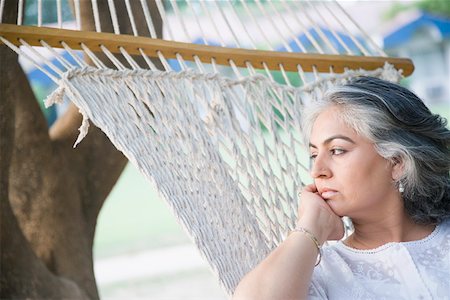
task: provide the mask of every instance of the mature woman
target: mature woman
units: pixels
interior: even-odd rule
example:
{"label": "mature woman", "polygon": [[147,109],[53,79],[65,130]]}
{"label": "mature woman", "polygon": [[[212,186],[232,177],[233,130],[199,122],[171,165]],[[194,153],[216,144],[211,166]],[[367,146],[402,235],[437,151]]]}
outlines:
{"label": "mature woman", "polygon": [[[315,183],[305,187],[300,196],[297,226],[287,239],[241,281],[235,292],[233,299],[450,299],[450,134],[444,119],[431,113],[419,98],[406,89],[395,84],[371,77],[360,77],[343,86],[335,88],[305,111],[303,131],[307,136],[312,163],[310,171]],[[344,215],[351,218],[354,228],[353,233],[343,241],[344,229],[341,219]],[[328,240],[341,240],[336,243],[322,248],[323,243]]]}

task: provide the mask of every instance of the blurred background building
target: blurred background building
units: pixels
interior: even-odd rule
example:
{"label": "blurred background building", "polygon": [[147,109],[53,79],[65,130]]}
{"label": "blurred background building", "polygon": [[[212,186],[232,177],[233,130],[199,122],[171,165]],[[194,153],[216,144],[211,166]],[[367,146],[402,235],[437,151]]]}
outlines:
{"label": "blurred background building", "polygon": [[389,31],[383,37],[383,47],[389,55],[396,56],[408,57],[413,60],[416,69],[412,75],[406,81],[407,86],[411,89],[429,105],[442,104],[450,104],[450,19],[421,11],[411,11],[400,15],[393,21]]}

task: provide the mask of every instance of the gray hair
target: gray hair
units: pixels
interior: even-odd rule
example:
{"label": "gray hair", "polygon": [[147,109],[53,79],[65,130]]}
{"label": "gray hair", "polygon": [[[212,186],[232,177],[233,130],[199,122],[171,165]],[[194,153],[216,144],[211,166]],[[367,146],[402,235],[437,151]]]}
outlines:
{"label": "gray hair", "polygon": [[372,77],[358,77],[344,85],[335,87],[330,90],[320,99],[311,103],[302,114],[302,129],[305,141],[309,142],[309,137],[314,121],[320,113],[331,106],[339,106],[340,116],[343,121],[361,135],[369,139],[374,143],[376,151],[383,157],[393,163],[403,162],[403,173],[397,184],[402,183],[405,188],[403,195],[403,199],[406,211],[416,223],[425,224],[432,224],[439,223],[450,216],[450,131],[446,128],[447,122],[444,118],[432,113],[417,96],[405,88],[393,83]]}

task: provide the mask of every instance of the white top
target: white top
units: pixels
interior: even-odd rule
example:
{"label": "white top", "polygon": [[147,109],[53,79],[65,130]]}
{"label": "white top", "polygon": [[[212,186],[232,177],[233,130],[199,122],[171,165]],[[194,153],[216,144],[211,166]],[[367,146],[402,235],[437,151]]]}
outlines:
{"label": "white top", "polygon": [[436,227],[432,233],[424,239],[416,241],[396,243],[388,243],[373,250],[359,250],[348,247],[341,241],[333,245],[324,247],[322,260],[320,264],[315,268],[310,286],[308,299],[446,299],[450,299],[450,220],[446,220]]}

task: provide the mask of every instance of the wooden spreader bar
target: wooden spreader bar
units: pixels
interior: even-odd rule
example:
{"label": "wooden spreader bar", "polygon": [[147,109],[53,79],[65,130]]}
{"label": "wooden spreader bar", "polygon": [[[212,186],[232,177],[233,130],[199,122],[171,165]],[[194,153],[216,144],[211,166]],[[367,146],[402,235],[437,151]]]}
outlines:
{"label": "wooden spreader bar", "polygon": [[391,64],[397,69],[402,69],[404,77],[410,75],[415,70],[411,59],[404,58],[360,56],[295,53],[220,47],[162,40],[145,37],[138,37],[130,35],[119,35],[111,33],[103,33],[30,26],[21,26],[9,24],[0,24],[0,35],[17,46],[21,45],[18,39],[22,39],[32,46],[41,46],[41,39],[54,48],[62,48],[61,41],[65,43],[75,50],[82,50],[81,43],[85,45],[92,51],[101,52],[100,46],[104,45],[110,51],[114,53],[120,53],[119,47],[124,48],[130,55],[140,55],[139,49],[143,50],[145,54],[151,57],[156,57],[159,50],[166,59],[175,58],[177,53],[181,55],[184,60],[193,60],[196,55],[203,63],[211,63],[211,59],[215,59],[217,64],[228,65],[231,59],[239,67],[246,67],[247,61],[255,68],[263,68],[263,62],[272,70],[280,70],[280,64],[287,71],[296,71],[299,64],[305,72],[312,72],[314,65],[319,72],[329,72],[332,65],[334,73],[342,73],[346,69],[357,69],[374,70],[381,67],[387,62]]}

